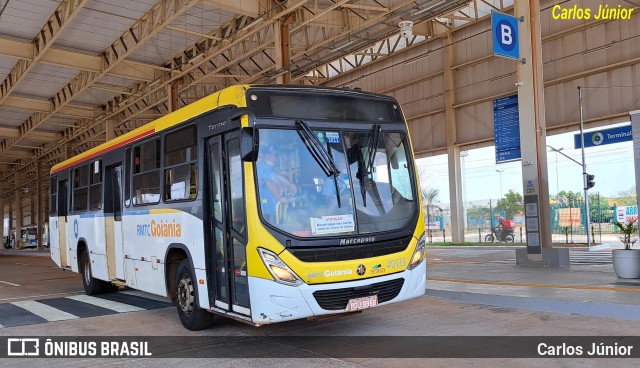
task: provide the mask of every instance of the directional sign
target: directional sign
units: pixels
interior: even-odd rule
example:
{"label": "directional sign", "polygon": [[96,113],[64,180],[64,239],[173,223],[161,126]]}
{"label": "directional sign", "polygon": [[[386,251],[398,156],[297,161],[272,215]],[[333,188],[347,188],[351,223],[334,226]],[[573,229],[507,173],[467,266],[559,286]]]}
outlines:
{"label": "directional sign", "polygon": [[519,119],[518,104],[518,95],[512,95],[502,98],[494,99],[494,122],[495,150],[496,164],[506,162],[517,160],[521,158]]}
{"label": "directional sign", "polygon": [[[619,127],[583,133],[584,136],[585,148],[628,141],[632,141],[632,132],[631,125]],[[574,134],[574,145],[576,149],[581,148],[581,143],[580,134]]]}
{"label": "directional sign", "polygon": [[518,36],[518,18],[503,13],[492,11],[491,15],[492,19],[492,27],[493,51],[495,56],[498,56],[520,60]]}

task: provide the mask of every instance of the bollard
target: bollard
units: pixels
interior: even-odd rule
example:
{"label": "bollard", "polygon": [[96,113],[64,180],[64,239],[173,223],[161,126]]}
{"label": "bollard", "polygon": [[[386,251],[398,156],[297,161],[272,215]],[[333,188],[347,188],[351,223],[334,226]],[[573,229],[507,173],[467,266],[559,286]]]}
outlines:
{"label": "bollard", "polygon": [[478,228],[479,242],[482,242],[481,237],[481,230],[482,229]]}
{"label": "bollard", "polygon": [[520,232],[520,241],[522,244],[523,240],[522,231],[522,227],[519,228]]}
{"label": "bollard", "polygon": [[568,227],[565,227],[565,243],[569,243],[568,238]]}
{"label": "bollard", "polygon": [[443,242],[446,242],[446,232],[444,228],[443,231]]}

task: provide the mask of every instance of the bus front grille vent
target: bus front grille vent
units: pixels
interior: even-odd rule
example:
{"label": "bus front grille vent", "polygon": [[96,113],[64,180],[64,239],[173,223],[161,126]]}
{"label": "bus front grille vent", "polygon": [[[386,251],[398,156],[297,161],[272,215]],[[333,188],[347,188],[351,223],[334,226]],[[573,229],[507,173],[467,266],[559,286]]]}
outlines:
{"label": "bus front grille vent", "polygon": [[330,262],[369,258],[387,255],[404,251],[409,245],[413,236],[403,238],[389,241],[372,243],[360,245],[356,245],[329,247],[306,249],[300,249],[290,248],[289,250],[295,257],[304,262]]}
{"label": "bus front grille vent", "polygon": [[378,295],[378,303],[383,303],[394,299],[399,293],[402,288],[404,282],[403,278],[396,279],[377,283],[362,287],[346,288],[314,291],[313,295],[321,308],[325,310],[344,310],[349,300],[374,295]]}

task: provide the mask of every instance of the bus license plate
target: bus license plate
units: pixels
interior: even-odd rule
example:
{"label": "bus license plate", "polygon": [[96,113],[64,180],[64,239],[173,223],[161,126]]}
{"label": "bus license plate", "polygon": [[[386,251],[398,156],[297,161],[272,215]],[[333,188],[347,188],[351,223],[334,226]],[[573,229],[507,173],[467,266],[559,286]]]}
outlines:
{"label": "bus license plate", "polygon": [[353,311],[366,309],[374,307],[378,305],[378,299],[377,295],[359,298],[349,300],[346,311]]}

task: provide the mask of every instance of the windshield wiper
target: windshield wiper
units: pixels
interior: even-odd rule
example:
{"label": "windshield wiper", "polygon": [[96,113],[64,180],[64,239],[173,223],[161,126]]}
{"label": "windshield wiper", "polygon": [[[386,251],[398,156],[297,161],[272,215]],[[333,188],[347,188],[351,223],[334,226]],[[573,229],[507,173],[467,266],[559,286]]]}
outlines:
{"label": "windshield wiper", "polygon": [[363,206],[366,207],[366,187],[365,180],[368,176],[372,174],[373,168],[374,163],[375,165],[375,156],[376,156],[379,137],[381,130],[381,124],[374,124],[371,133],[369,140],[367,142],[368,158],[366,162],[364,160],[363,154],[361,150],[359,156],[359,169],[358,176],[360,184],[360,189],[363,201]]}
{"label": "windshield wiper", "polygon": [[369,153],[369,159],[366,168],[367,174],[371,174],[373,170],[373,165],[375,164],[375,160],[380,133],[382,128],[380,124],[375,124],[372,129],[371,136],[367,146]]}
{"label": "windshield wiper", "polygon": [[334,160],[327,143],[327,147],[325,148],[310,128],[306,122],[301,120],[295,122],[300,127],[300,131],[299,131],[305,145],[312,156],[321,167],[327,176],[333,176],[337,202],[340,209],[341,203],[338,181],[338,176],[340,172]]}

